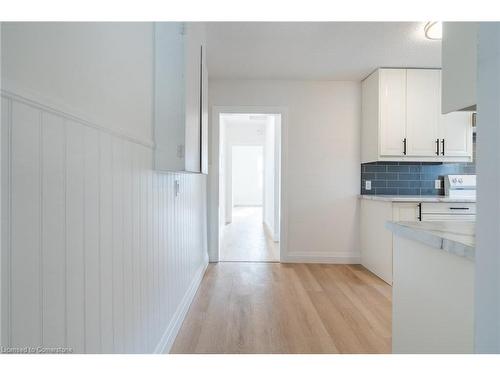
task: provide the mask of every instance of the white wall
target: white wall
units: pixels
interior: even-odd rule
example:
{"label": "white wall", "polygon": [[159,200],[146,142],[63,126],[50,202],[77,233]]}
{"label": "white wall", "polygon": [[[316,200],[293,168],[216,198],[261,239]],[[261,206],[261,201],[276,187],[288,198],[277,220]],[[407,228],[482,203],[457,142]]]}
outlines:
{"label": "white wall", "polygon": [[[358,204],[360,164],[360,84],[355,82],[323,82],[248,80],[211,80],[209,86],[210,110],[215,106],[230,107],[251,106],[284,107],[288,108],[287,117],[282,119],[283,151],[286,157],[281,175],[285,194],[283,211],[286,229],[285,250],[282,254],[282,260],[290,261],[359,262],[359,219]],[[217,156],[218,131],[212,122],[211,158],[212,168]],[[210,227],[210,259],[217,259],[217,229]],[[212,173],[210,203],[215,202],[217,175]],[[210,206],[214,213],[217,208]]]}
{"label": "white wall", "polygon": [[234,206],[262,206],[263,202],[263,146],[232,146],[232,179],[233,201]]}
{"label": "white wall", "polygon": [[498,104],[500,100],[500,23],[480,23],[479,32],[478,57],[478,83],[477,88],[478,98],[477,109],[478,113],[477,148],[477,171],[478,179],[476,241],[475,304],[475,349],[477,353],[500,353],[500,249],[500,151],[498,147],[500,140],[500,114]]}
{"label": "white wall", "polygon": [[153,23],[65,23],[61,22],[47,23],[31,23],[2,23],[2,88],[27,95],[32,94],[42,98],[44,102],[64,107],[71,113],[90,120],[113,130],[121,132],[144,141],[152,141],[152,117],[153,37]]}
{"label": "white wall", "polygon": [[[8,25],[2,29],[2,57],[7,63],[1,77],[11,82],[9,89],[22,87],[19,93],[2,91],[2,274],[2,346],[34,345],[72,347],[75,352],[99,353],[164,351],[170,348],[206,266],[206,176],[189,174],[159,173],[152,170],[153,149],[148,143],[151,137],[152,47],[152,26],[147,24],[59,24]],[[79,112],[67,112],[70,107],[77,107],[86,112],[82,119]],[[174,195],[174,180],[180,181],[180,195]],[[25,99],[24,91],[41,93]],[[100,119],[104,122],[89,123],[88,118]],[[53,97],[53,101],[44,102],[44,97]]]}

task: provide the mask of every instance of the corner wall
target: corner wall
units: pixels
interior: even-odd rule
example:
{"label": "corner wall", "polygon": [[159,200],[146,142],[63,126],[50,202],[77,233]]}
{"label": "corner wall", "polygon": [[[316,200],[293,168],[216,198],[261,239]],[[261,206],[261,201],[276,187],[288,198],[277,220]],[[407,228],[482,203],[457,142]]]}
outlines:
{"label": "corner wall", "polygon": [[477,131],[478,148],[477,153],[477,203],[475,275],[475,353],[500,353],[500,191],[500,150],[498,146],[500,139],[500,113],[498,104],[500,100],[500,22],[481,22],[479,27],[478,56],[477,116],[478,120]]}

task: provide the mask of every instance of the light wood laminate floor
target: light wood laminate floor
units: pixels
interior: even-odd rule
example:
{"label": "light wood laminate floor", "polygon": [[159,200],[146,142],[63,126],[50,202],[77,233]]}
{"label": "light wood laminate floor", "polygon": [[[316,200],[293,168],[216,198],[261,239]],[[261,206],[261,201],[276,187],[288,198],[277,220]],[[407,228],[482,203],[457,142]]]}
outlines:
{"label": "light wood laminate floor", "polygon": [[262,215],[262,207],[233,207],[232,223],[225,225],[223,237],[220,252],[220,261],[267,261],[272,262],[279,261],[279,244],[273,241],[266,231],[264,227]]}
{"label": "light wood laminate floor", "polygon": [[389,353],[391,349],[391,287],[359,265],[282,264],[278,263],[221,263],[210,265],[170,353]]}

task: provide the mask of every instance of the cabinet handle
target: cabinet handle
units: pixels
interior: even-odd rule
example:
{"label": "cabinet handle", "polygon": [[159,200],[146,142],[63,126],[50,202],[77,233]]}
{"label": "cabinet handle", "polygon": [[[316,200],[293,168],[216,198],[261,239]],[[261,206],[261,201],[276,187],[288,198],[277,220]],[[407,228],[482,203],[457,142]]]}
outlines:
{"label": "cabinet handle", "polygon": [[436,155],[439,155],[439,139],[436,139]]}
{"label": "cabinet handle", "polygon": [[418,220],[421,221],[422,221],[422,203],[419,203],[418,206]]}
{"label": "cabinet handle", "polygon": [[471,208],[467,207],[449,207],[450,210],[468,210]]}
{"label": "cabinet handle", "polygon": [[441,154],[444,155],[445,155],[445,139],[442,139],[441,144],[442,142],[442,149]]}
{"label": "cabinet handle", "polygon": [[403,140],[403,146],[404,146],[403,150],[403,154],[406,155],[407,153],[407,140],[405,137]]}

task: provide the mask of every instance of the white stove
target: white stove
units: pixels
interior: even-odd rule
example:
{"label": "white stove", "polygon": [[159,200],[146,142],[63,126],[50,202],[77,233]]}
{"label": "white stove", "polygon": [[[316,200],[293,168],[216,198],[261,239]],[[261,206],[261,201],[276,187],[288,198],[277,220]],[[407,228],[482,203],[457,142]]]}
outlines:
{"label": "white stove", "polygon": [[447,197],[457,199],[476,199],[476,175],[446,175],[444,178],[445,194]]}

